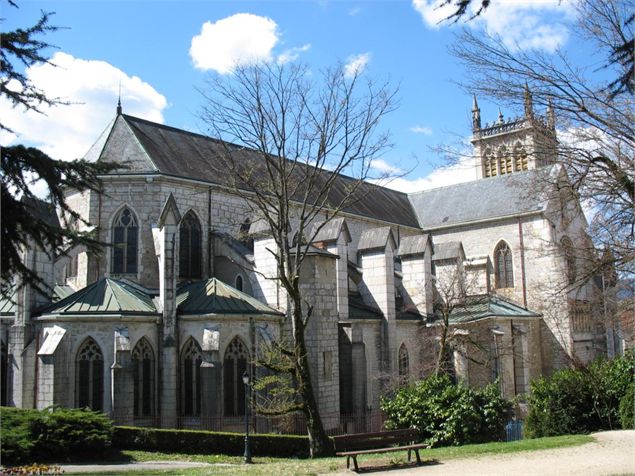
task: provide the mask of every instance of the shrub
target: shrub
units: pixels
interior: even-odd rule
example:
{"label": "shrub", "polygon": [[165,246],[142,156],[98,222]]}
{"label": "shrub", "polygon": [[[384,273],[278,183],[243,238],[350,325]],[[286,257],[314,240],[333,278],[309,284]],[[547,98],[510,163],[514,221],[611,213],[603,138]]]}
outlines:
{"label": "shrub", "polygon": [[505,416],[510,408],[510,403],[503,399],[497,386],[493,384],[479,390],[470,389],[461,383],[455,384],[446,376],[433,376],[397,391],[394,396],[382,399],[382,409],[387,415],[386,425],[389,429],[414,427],[418,429],[422,439],[433,446],[456,445],[501,440],[504,435]]}
{"label": "shrub", "polygon": [[619,409],[620,421],[623,429],[635,429],[635,419],[634,415],[635,411],[635,384],[631,384],[627,389],[626,394],[622,398],[620,402]]}
{"label": "shrub", "polygon": [[2,427],[2,431],[0,431],[0,453],[3,464],[17,464],[31,461],[30,458],[34,443],[33,439],[30,432],[30,424],[33,419],[38,417],[40,413],[35,410],[1,407],[0,410],[0,419]]}
{"label": "shrub", "polygon": [[620,419],[620,403],[633,379],[633,355],[628,355],[610,360],[599,359],[583,369],[565,369],[555,372],[550,378],[539,378],[531,382],[531,390],[528,401],[529,405],[529,412],[526,422],[527,435],[534,437],[551,436],[576,433],[587,433],[600,430],[609,430],[618,428]]}
{"label": "shrub", "polygon": [[1,452],[3,464],[15,464],[50,461],[78,460],[99,457],[110,447],[112,435],[112,423],[104,414],[88,410],[51,408],[40,411],[14,408],[2,408],[0,412],[3,428],[11,428],[11,431],[3,431]]}
{"label": "shrub", "polygon": [[[155,429],[131,427],[114,427],[113,446],[119,449],[153,451],[172,453],[212,454],[242,455],[244,450],[244,434],[188,430]],[[307,436],[285,435],[271,435],[255,434],[250,436],[252,454],[260,456],[293,457],[307,457],[309,453],[309,445]]]}

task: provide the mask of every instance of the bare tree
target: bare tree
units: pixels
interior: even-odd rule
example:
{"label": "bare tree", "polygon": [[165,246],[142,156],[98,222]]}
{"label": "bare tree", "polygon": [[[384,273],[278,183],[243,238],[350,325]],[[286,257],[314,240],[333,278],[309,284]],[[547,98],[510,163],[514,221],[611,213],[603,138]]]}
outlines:
{"label": "bare tree", "polygon": [[312,457],[333,453],[332,445],[323,427],[313,389],[305,339],[305,332],[312,310],[301,290],[300,270],[309,250],[308,244],[329,221],[364,197],[370,186],[364,180],[370,177],[372,161],[390,146],[388,136],[379,130],[380,119],[395,108],[395,91],[385,84],[362,79],[359,71],[347,71],[343,65],[325,71],[320,75],[303,65],[293,64],[281,65],[259,64],[237,68],[232,75],[211,80],[208,89],[202,92],[205,101],[201,117],[212,133],[225,141],[218,146],[222,149],[224,170],[220,171],[232,192],[242,198],[266,227],[273,238],[277,250],[271,250],[277,266],[277,280],[286,292],[289,307],[287,313],[290,330],[289,345],[281,341],[277,349],[293,361],[293,376],[299,398],[299,405],[306,418]]}
{"label": "bare tree", "polygon": [[[603,68],[615,70],[614,79],[608,82],[606,89],[610,97],[625,93],[633,94],[635,90],[635,39],[632,28],[635,22],[635,9],[631,0],[581,0],[575,3],[582,21],[580,25],[583,31],[590,35],[593,40],[600,43],[605,54]],[[441,0],[437,8],[448,6],[454,7],[454,11],[442,21],[457,22],[462,19],[469,21],[473,20],[483,14],[491,5],[491,0]],[[608,22],[610,28],[606,28]]]}
{"label": "bare tree", "polygon": [[[562,51],[550,56],[536,51],[523,51],[506,46],[501,39],[488,34],[463,31],[450,51],[466,65],[469,81],[463,84],[469,91],[521,108],[526,99],[526,84],[532,92],[534,103],[555,112],[561,141],[556,152],[571,181],[570,190],[564,190],[562,180],[547,185],[561,197],[568,192],[581,201],[593,214],[590,231],[597,247],[612,250],[612,264],[618,272],[633,272],[635,227],[634,213],[635,197],[635,118],[632,89],[626,88],[616,92],[606,74],[599,72],[592,58],[586,66],[574,65]],[[620,2],[584,1],[579,8],[593,8],[593,15],[581,13],[577,33],[586,35],[595,41],[599,51],[608,54],[615,37],[632,37],[632,2]],[[605,263],[598,259],[594,267],[589,267],[589,275],[596,273]]]}

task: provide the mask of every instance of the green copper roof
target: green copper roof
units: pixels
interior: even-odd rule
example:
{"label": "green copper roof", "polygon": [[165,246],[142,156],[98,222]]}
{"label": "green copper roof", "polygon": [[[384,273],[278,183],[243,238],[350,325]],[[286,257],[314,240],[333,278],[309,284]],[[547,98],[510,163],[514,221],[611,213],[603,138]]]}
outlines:
{"label": "green copper roof", "polygon": [[71,286],[65,285],[55,285],[53,292],[53,302],[58,302],[74,293],[75,291]]}
{"label": "green copper roof", "polygon": [[152,296],[139,287],[123,281],[107,278],[103,278],[44,309],[43,314],[134,314],[156,314],[157,310],[152,301]]}
{"label": "green copper roof", "polygon": [[464,305],[456,306],[452,311],[450,315],[450,323],[454,324],[470,322],[489,317],[526,318],[540,317],[540,315],[511,302],[505,300],[497,296],[486,295],[468,296]]}
{"label": "green copper roof", "polygon": [[15,289],[13,289],[9,296],[0,298],[0,316],[13,316],[15,313],[15,303],[13,302],[15,294]]}
{"label": "green copper roof", "polygon": [[197,314],[252,314],[283,315],[281,313],[250,296],[230,286],[215,278],[188,283],[179,288],[177,294],[177,304],[178,314],[192,315]]}

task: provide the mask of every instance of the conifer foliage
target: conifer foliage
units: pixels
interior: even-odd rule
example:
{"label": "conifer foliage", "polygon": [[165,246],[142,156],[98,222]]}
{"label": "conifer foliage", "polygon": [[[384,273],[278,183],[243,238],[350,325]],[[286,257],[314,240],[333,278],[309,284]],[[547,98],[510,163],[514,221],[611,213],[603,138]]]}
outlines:
{"label": "conifer foliage", "polygon": [[[74,245],[84,245],[90,251],[97,251],[101,246],[86,229],[79,231],[83,222],[77,213],[70,209],[65,200],[65,192],[69,189],[99,191],[98,175],[114,169],[115,165],[107,163],[92,163],[82,160],[68,162],[54,159],[38,149],[21,145],[2,146],[1,161],[1,214],[1,290],[3,297],[10,294],[16,279],[35,286],[41,293],[49,292],[41,278],[22,261],[22,251],[24,247],[37,246],[48,253],[60,254]],[[40,37],[56,31],[60,28],[49,23],[53,13],[43,12],[38,20],[33,26],[2,32],[0,59],[2,74],[0,78],[0,96],[8,99],[13,106],[29,111],[43,113],[43,107],[62,107],[68,103],[66,99],[49,96],[30,81],[25,69],[41,63],[50,63],[45,51],[53,46]],[[32,186],[40,179],[45,185],[47,196],[44,203],[35,197]],[[9,125],[0,120],[0,131],[13,132]],[[55,217],[56,211],[60,213],[63,227]],[[19,8],[15,2],[8,0],[10,7]]]}

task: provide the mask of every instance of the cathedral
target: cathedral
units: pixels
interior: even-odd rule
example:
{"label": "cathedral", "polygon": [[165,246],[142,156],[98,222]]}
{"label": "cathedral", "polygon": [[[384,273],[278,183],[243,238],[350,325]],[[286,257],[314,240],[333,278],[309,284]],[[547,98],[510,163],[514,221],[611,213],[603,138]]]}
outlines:
{"label": "cathedral", "polygon": [[[300,274],[302,288],[314,310],[306,334],[313,386],[324,424],[331,431],[347,431],[351,416],[378,412],[381,394],[431,373],[440,354],[451,375],[475,387],[496,381],[507,398],[528,393],[530,379],[606,354],[606,331],[601,312],[601,290],[585,271],[592,247],[580,205],[569,196],[557,193],[568,177],[558,161],[555,119],[550,107],[543,116],[535,112],[527,90],[524,116],[482,124],[479,107],[474,97],[472,141],[478,176],[474,181],[408,194],[368,183],[364,199],[333,217],[325,209],[323,225],[314,237]],[[276,276],[275,242],[267,229],[250,214],[251,207],[225,185],[217,173],[219,140],[123,114],[121,108],[85,156],[86,160],[120,162],[127,167],[102,177],[103,193],[67,191],[67,201],[108,245],[100,255],[76,247],[55,258],[34,246],[24,251],[24,259],[56,292],[45,297],[29,286],[17,286],[11,299],[0,301],[2,352],[2,404],[26,408],[85,407],[105,411],[118,423],[172,427],[232,429],[245,413],[244,372],[256,379],[262,370],[253,365],[260,351],[285,333],[288,302]]]}

